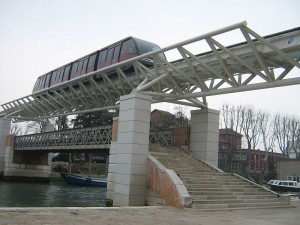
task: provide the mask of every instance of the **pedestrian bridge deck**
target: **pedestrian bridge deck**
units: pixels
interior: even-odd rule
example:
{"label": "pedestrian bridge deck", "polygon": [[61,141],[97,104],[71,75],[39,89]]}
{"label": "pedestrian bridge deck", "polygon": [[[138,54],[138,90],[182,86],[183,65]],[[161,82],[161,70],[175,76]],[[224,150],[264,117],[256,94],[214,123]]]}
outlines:
{"label": "pedestrian bridge deck", "polygon": [[15,141],[14,150],[31,150],[48,151],[75,150],[83,150],[104,149],[108,149],[110,148],[112,133],[112,126],[103,126],[99,127],[94,127],[88,128],[67,130],[63,131],[49,132],[27,135],[20,136],[16,136]]}
{"label": "pedestrian bridge deck", "polygon": [[[57,131],[26,135],[20,136],[16,136],[14,146],[14,150],[35,151],[47,151],[51,152],[64,151],[75,151],[90,150],[109,149],[111,144],[112,136],[112,128],[111,124],[106,126],[100,126],[87,128],[77,129],[71,129],[63,131]],[[170,146],[173,145],[173,133],[170,129],[170,131],[156,132],[150,132],[149,138],[149,142],[153,144],[158,144],[166,146]]]}

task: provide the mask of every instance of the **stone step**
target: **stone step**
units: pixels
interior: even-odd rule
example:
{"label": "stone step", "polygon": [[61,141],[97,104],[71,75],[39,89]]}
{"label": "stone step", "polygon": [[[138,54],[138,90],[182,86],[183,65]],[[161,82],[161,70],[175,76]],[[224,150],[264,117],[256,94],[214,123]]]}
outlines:
{"label": "stone step", "polygon": [[250,190],[252,191],[242,191],[238,192],[228,191],[223,190],[225,191],[189,191],[190,195],[195,196],[219,196],[226,195],[230,196],[241,195],[255,195],[257,196],[264,195],[268,196],[273,197],[274,195],[268,192],[264,191],[256,190],[257,191]]}
{"label": "stone step", "polygon": [[187,186],[188,190],[190,188],[194,188],[196,187],[200,189],[205,188],[213,188],[230,189],[238,188],[240,189],[253,188],[253,186],[251,184],[247,185],[233,185],[227,184],[229,185],[223,184],[219,185],[211,184],[192,183],[188,183],[182,182]]}
{"label": "stone step", "polygon": [[189,193],[190,192],[196,191],[201,192],[199,191],[204,192],[224,192],[222,191],[229,192],[245,192],[243,191],[248,192],[253,191],[253,192],[257,191],[258,192],[262,190],[256,189],[258,190],[251,188],[220,188],[222,187],[214,188],[201,188],[200,186],[200,188],[196,186],[192,187],[186,186]]}
{"label": "stone step", "polygon": [[280,198],[268,198],[266,199],[223,199],[205,200],[201,200],[193,199],[193,204],[202,205],[210,204],[208,205],[217,204],[243,204],[241,203],[248,204],[257,204],[276,203],[282,203],[286,202],[284,200],[280,200]]}
{"label": "stone step", "polygon": [[209,210],[214,210],[235,209],[250,209],[269,208],[280,208],[291,207],[289,203],[285,202],[265,202],[263,203],[241,203],[223,204],[203,204],[193,203],[191,207],[194,208],[204,209]]}
{"label": "stone step", "polygon": [[267,199],[278,199],[278,197],[274,195],[256,195],[254,194],[250,195],[241,194],[237,195],[204,195],[206,196],[197,195],[193,196],[192,194],[193,200],[193,201],[202,200],[230,200],[237,199],[248,200],[252,199],[261,200],[266,198]]}

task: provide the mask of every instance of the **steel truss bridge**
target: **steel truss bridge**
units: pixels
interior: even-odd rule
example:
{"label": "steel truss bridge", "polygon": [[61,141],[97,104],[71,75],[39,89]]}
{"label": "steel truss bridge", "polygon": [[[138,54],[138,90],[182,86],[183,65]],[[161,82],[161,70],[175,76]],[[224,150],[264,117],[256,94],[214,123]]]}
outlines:
{"label": "steel truss bridge", "polygon": [[[19,136],[15,136],[14,150],[35,151],[46,151],[51,152],[64,151],[68,152],[73,151],[88,151],[108,149],[110,148],[112,137],[112,126],[100,126],[98,127],[76,129],[61,131],[47,132],[35,134]],[[172,131],[163,131],[161,132],[150,132],[149,138],[149,142],[153,144],[158,144],[168,146],[173,146],[173,135]]]}
{"label": "steel truss bridge", "polygon": [[64,151],[87,151],[103,149],[109,149],[110,147],[112,135],[112,126],[101,126],[99,127],[85,128],[51,132],[47,132],[36,134],[17,136],[15,138],[14,146],[14,150],[44,151],[54,152],[63,150]]}
{"label": "steel truss bridge", "polygon": [[[300,84],[299,70],[297,76],[290,76],[292,68],[300,69],[300,27],[264,37],[262,37],[248,27],[245,22],[241,22],[161,49],[96,71],[36,93],[11,101],[2,105],[4,110],[0,114],[13,119],[14,121],[29,120],[43,121],[51,117],[99,111],[117,108],[119,104],[120,96],[136,92],[152,96],[153,102],[167,102],[202,108],[207,108],[206,97],[216,95],[261,89]],[[230,35],[231,33],[240,35],[244,41],[234,45],[226,46],[221,43],[222,35]],[[160,57],[160,53],[169,54],[177,54],[180,59],[170,62]],[[153,59],[154,64],[153,68],[148,68],[139,61],[145,57]],[[132,63],[135,71],[130,74],[124,72],[124,64]],[[101,81],[95,78],[102,77]]]}

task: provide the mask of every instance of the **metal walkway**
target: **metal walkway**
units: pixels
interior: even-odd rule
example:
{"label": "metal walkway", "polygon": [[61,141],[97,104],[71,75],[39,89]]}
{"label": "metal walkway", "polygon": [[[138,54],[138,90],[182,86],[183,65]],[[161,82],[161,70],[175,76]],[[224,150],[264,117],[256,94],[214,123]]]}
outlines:
{"label": "metal walkway", "polygon": [[[15,100],[2,105],[5,115],[16,120],[42,120],[51,117],[112,109],[118,107],[120,96],[136,92],[153,96],[153,102],[168,102],[203,108],[207,108],[206,96],[210,96],[229,93],[300,84],[299,72],[297,76],[290,76],[290,71],[294,68],[300,69],[300,27],[268,36],[262,37],[247,27],[246,22],[241,22],[170,46],[108,67],[85,75],[53,87]],[[219,40],[222,35],[232,32],[238,32],[244,38],[244,42],[225,47]],[[179,55],[180,59],[169,63],[158,55],[162,53]],[[146,57],[152,57],[154,61],[154,67],[149,69],[138,61]],[[122,66],[131,62],[134,67],[134,72],[126,75]],[[203,46],[210,51],[203,53]],[[98,81],[101,76],[103,81]]]}

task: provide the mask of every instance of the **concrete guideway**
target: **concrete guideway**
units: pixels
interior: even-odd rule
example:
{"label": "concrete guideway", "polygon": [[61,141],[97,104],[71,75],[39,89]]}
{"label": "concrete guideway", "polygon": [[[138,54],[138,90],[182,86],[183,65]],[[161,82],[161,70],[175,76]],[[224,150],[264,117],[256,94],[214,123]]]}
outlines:
{"label": "concrete guideway", "polygon": [[213,225],[219,224],[226,225],[280,225],[284,224],[289,225],[295,225],[299,224],[300,218],[299,210],[300,204],[300,200],[292,202],[297,207],[290,208],[238,210],[222,211],[204,211],[197,209],[179,209],[171,207],[126,207],[98,208],[10,208],[0,208],[0,224],[32,225],[41,224],[48,224],[79,225],[86,224],[90,225],[95,224],[110,225],[114,224],[131,225],[135,224],[142,225],[164,225],[168,224],[177,225],[200,225],[198,224]]}

